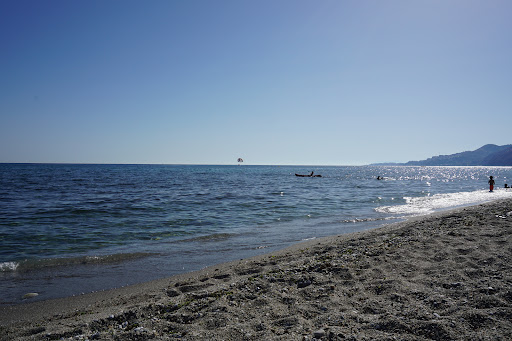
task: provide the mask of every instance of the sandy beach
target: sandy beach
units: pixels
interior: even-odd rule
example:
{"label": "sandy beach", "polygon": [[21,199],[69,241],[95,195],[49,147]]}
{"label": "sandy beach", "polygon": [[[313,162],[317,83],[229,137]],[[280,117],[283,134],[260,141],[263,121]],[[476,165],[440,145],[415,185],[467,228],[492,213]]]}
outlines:
{"label": "sandy beach", "polygon": [[55,300],[0,307],[0,340],[303,340],[512,340],[512,200],[504,200],[429,215],[363,232],[314,240],[274,253],[211,267],[196,272],[124,288]]}

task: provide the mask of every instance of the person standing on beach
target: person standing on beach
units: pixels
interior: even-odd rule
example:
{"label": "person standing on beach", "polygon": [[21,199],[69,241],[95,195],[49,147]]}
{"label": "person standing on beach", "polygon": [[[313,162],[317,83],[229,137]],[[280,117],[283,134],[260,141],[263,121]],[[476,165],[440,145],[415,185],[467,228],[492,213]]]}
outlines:
{"label": "person standing on beach", "polygon": [[490,186],[490,192],[493,192],[493,189],[495,181],[494,182],[493,176],[490,176],[490,178],[488,182]]}

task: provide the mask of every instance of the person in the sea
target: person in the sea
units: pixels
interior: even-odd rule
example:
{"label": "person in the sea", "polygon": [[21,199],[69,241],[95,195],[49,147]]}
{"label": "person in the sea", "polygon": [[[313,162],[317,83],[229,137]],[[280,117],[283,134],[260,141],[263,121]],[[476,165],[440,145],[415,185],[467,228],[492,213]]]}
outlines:
{"label": "person in the sea", "polygon": [[490,192],[493,192],[493,190],[495,182],[492,175],[491,177],[490,175],[490,178],[488,182],[490,187]]}
{"label": "person in the sea", "polygon": [[312,177],[314,173],[314,172],[313,170],[309,176]]}
{"label": "person in the sea", "polygon": [[509,185],[505,183],[504,188],[512,188],[508,186]]}

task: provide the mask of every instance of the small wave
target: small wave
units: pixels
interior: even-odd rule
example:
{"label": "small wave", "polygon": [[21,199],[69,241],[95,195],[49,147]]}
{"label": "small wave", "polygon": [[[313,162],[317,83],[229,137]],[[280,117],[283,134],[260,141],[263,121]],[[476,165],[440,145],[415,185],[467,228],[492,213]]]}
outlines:
{"label": "small wave", "polygon": [[487,190],[481,190],[469,192],[462,192],[438,194],[424,197],[404,197],[406,203],[402,205],[388,206],[382,206],[375,209],[377,212],[395,214],[416,215],[428,214],[435,211],[455,207],[476,204],[492,200],[508,198],[512,198],[512,192],[499,189],[490,194]]}
{"label": "small wave", "polygon": [[193,242],[197,241],[201,242],[216,241],[223,240],[236,236],[236,234],[228,233],[215,233],[213,234],[200,236],[181,240],[178,242]]}
{"label": "small wave", "polygon": [[303,241],[306,241],[315,240],[316,238],[317,237],[313,237],[309,238],[305,238],[301,240]]}
{"label": "small wave", "polygon": [[120,253],[122,254],[117,254],[97,256],[85,256],[65,258],[57,258],[35,259],[28,260],[4,262],[0,263],[0,272],[22,272],[53,267],[60,267],[76,265],[104,264],[115,263],[146,257],[156,254],[154,253]]}
{"label": "small wave", "polygon": [[379,217],[377,218],[357,218],[341,220],[340,222],[343,223],[349,223],[374,222],[384,220],[388,220],[395,219],[395,217]]}

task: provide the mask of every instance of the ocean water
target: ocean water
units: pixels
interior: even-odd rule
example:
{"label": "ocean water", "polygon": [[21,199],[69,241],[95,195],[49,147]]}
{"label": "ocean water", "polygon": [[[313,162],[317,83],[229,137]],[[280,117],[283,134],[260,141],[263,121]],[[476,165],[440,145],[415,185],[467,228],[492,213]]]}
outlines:
{"label": "ocean water", "polygon": [[[0,304],[14,304],[74,295],[123,286],[200,269],[207,266],[269,252],[309,239],[370,229],[415,215],[502,198],[512,198],[512,190],[503,189],[505,183],[512,184],[512,167],[442,167],[354,166],[347,167],[281,166],[135,165],[23,164],[0,164]],[[496,179],[496,190],[489,193],[487,182],[490,175]],[[318,178],[296,177],[295,173],[306,174],[312,171],[323,176]],[[40,294],[28,301],[22,295],[33,292]]]}

